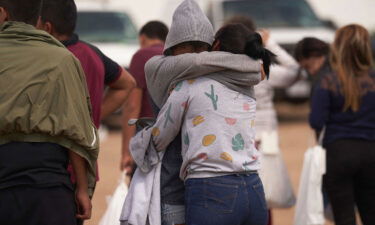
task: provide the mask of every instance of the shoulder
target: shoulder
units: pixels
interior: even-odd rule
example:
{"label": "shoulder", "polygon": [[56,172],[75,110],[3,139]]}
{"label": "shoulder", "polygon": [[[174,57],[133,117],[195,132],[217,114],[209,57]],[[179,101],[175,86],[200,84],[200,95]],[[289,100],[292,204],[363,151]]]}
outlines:
{"label": "shoulder", "polygon": [[335,71],[330,70],[323,73],[321,74],[319,78],[319,83],[322,88],[328,89],[333,86],[337,86],[339,84],[339,80],[338,75]]}
{"label": "shoulder", "polygon": [[53,66],[58,67],[63,69],[65,65],[80,65],[77,58],[75,56],[72,52],[65,48],[56,46],[48,46],[50,47],[41,48],[39,52],[35,53],[40,57],[38,58],[45,58],[47,63],[51,66]]}
{"label": "shoulder", "polygon": [[158,49],[155,47],[148,47],[140,49],[134,54],[133,59],[138,59],[138,60],[142,59],[147,61],[149,59],[155,56],[159,56],[164,54],[163,53],[162,50]]}
{"label": "shoulder", "polygon": [[80,39],[77,43],[78,46],[83,47],[89,49],[93,51],[98,55],[100,56],[105,54],[99,49],[99,48],[94,45],[81,40]]}
{"label": "shoulder", "polygon": [[165,61],[167,57],[172,57],[170,56],[166,56],[158,55],[150,58],[145,64],[145,70],[146,76],[148,75],[152,75],[155,71],[158,66],[163,63],[164,59]]}

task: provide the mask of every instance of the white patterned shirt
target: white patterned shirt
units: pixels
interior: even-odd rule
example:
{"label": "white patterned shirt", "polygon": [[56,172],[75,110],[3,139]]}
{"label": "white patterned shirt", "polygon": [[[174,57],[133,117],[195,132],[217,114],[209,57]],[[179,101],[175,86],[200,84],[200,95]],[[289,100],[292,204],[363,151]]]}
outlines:
{"label": "white patterned shirt", "polygon": [[211,79],[205,78],[185,81],[178,83],[170,95],[166,103],[159,113],[157,120],[153,128],[153,140],[156,146],[159,151],[165,150],[181,130],[182,134],[182,150],[183,162],[180,173],[180,178],[184,180],[191,178],[199,178],[219,176],[237,173],[245,173],[251,171],[257,171],[260,167],[259,158],[259,154],[254,144],[255,133],[254,126],[256,107],[256,101],[252,98],[231,90],[220,83]]}

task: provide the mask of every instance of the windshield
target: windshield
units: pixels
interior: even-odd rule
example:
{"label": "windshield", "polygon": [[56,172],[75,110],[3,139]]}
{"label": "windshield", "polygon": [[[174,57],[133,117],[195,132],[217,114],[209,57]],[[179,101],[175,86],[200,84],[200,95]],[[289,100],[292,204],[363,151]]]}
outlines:
{"label": "windshield", "polygon": [[79,35],[80,39],[84,40],[88,42],[110,42],[135,43],[137,39],[137,32],[132,22],[128,16],[124,13],[112,12],[78,12],[78,17],[76,31]]}
{"label": "windshield", "polygon": [[277,27],[315,27],[323,25],[321,21],[319,20],[310,7],[305,1],[295,0],[238,0],[234,1],[227,1],[223,2],[224,14],[224,19],[227,20],[233,16],[240,15],[250,16],[256,23],[259,28]]}

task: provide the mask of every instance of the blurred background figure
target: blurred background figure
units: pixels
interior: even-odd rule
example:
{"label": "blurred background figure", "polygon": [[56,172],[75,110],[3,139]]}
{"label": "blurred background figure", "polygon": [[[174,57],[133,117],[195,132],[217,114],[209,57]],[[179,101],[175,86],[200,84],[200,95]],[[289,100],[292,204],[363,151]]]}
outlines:
{"label": "blurred background figure", "polygon": [[374,151],[375,141],[375,73],[372,69],[373,59],[371,51],[370,38],[368,31],[360,25],[349,25],[338,29],[330,54],[330,59],[332,70],[323,75],[313,91],[311,102],[312,110],[310,116],[310,126],[319,133],[325,130],[323,145],[327,151],[327,170],[323,182],[333,209],[334,218],[336,225],[356,225],[355,209],[357,205],[363,225],[375,224],[375,155]]}
{"label": "blurred background figure", "polygon": [[122,125],[123,129],[122,154],[120,165],[121,170],[125,170],[130,176],[133,172],[133,161],[129,151],[129,145],[130,139],[135,135],[135,126],[129,126],[128,123],[129,119],[135,119],[145,117],[154,117],[149,94],[147,90],[144,68],[147,61],[154,56],[163,54],[164,44],[168,32],[168,28],[164,23],[157,21],[151,21],[144,25],[140,30],[138,38],[141,49],[136,52],[131,61],[129,70],[137,83],[137,87],[132,90],[123,107],[123,121]]}
{"label": "blurred background figure", "polygon": [[[86,42],[79,40],[79,36],[74,33],[77,20],[77,9],[74,0],[44,0],[41,18],[41,22],[37,28],[47,31],[66,46],[79,60],[82,66],[86,76],[87,85],[89,90],[91,103],[93,111],[92,114],[94,124],[99,127],[101,119],[118,109],[124,102],[131,89],[135,86],[135,82],[133,78],[128,72],[115,62],[102,53],[98,48]],[[108,87],[107,91],[103,92],[106,85]]]}
{"label": "blurred background figure", "polygon": [[[273,40],[267,30],[261,30],[260,32],[266,49],[270,50],[276,55],[275,64],[271,66],[269,79],[261,81],[258,85],[255,86],[255,95],[257,102],[257,107],[255,127],[257,136],[256,139],[259,144],[259,148],[262,149],[261,137],[263,133],[277,132],[278,128],[277,115],[273,102],[274,94],[274,88],[279,87],[286,87],[291,85],[298,80],[299,65],[298,64],[291,55],[290,55]],[[256,26],[254,22],[250,17],[242,16],[237,16],[230,19],[227,23],[240,23],[246,26],[250,30],[254,32],[256,30]],[[272,224],[271,211],[270,214],[269,224]]]}
{"label": "blurred background figure", "polygon": [[330,68],[328,56],[329,52],[329,44],[319,39],[312,37],[306,37],[297,43],[295,50],[295,57],[298,62],[302,68],[306,70],[306,72],[311,76],[309,76],[312,81],[312,87],[314,88],[315,86],[320,80],[323,75],[329,72]]}

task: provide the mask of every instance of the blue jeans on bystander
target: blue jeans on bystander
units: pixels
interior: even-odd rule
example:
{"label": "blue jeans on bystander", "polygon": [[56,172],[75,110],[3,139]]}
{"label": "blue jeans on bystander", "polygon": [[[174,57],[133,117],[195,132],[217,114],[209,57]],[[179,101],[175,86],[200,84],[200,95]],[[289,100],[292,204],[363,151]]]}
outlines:
{"label": "blue jeans on bystander", "polygon": [[177,205],[163,204],[162,202],[161,209],[161,214],[162,212],[161,219],[162,217],[161,225],[174,225],[185,224],[185,206],[183,205]]}

